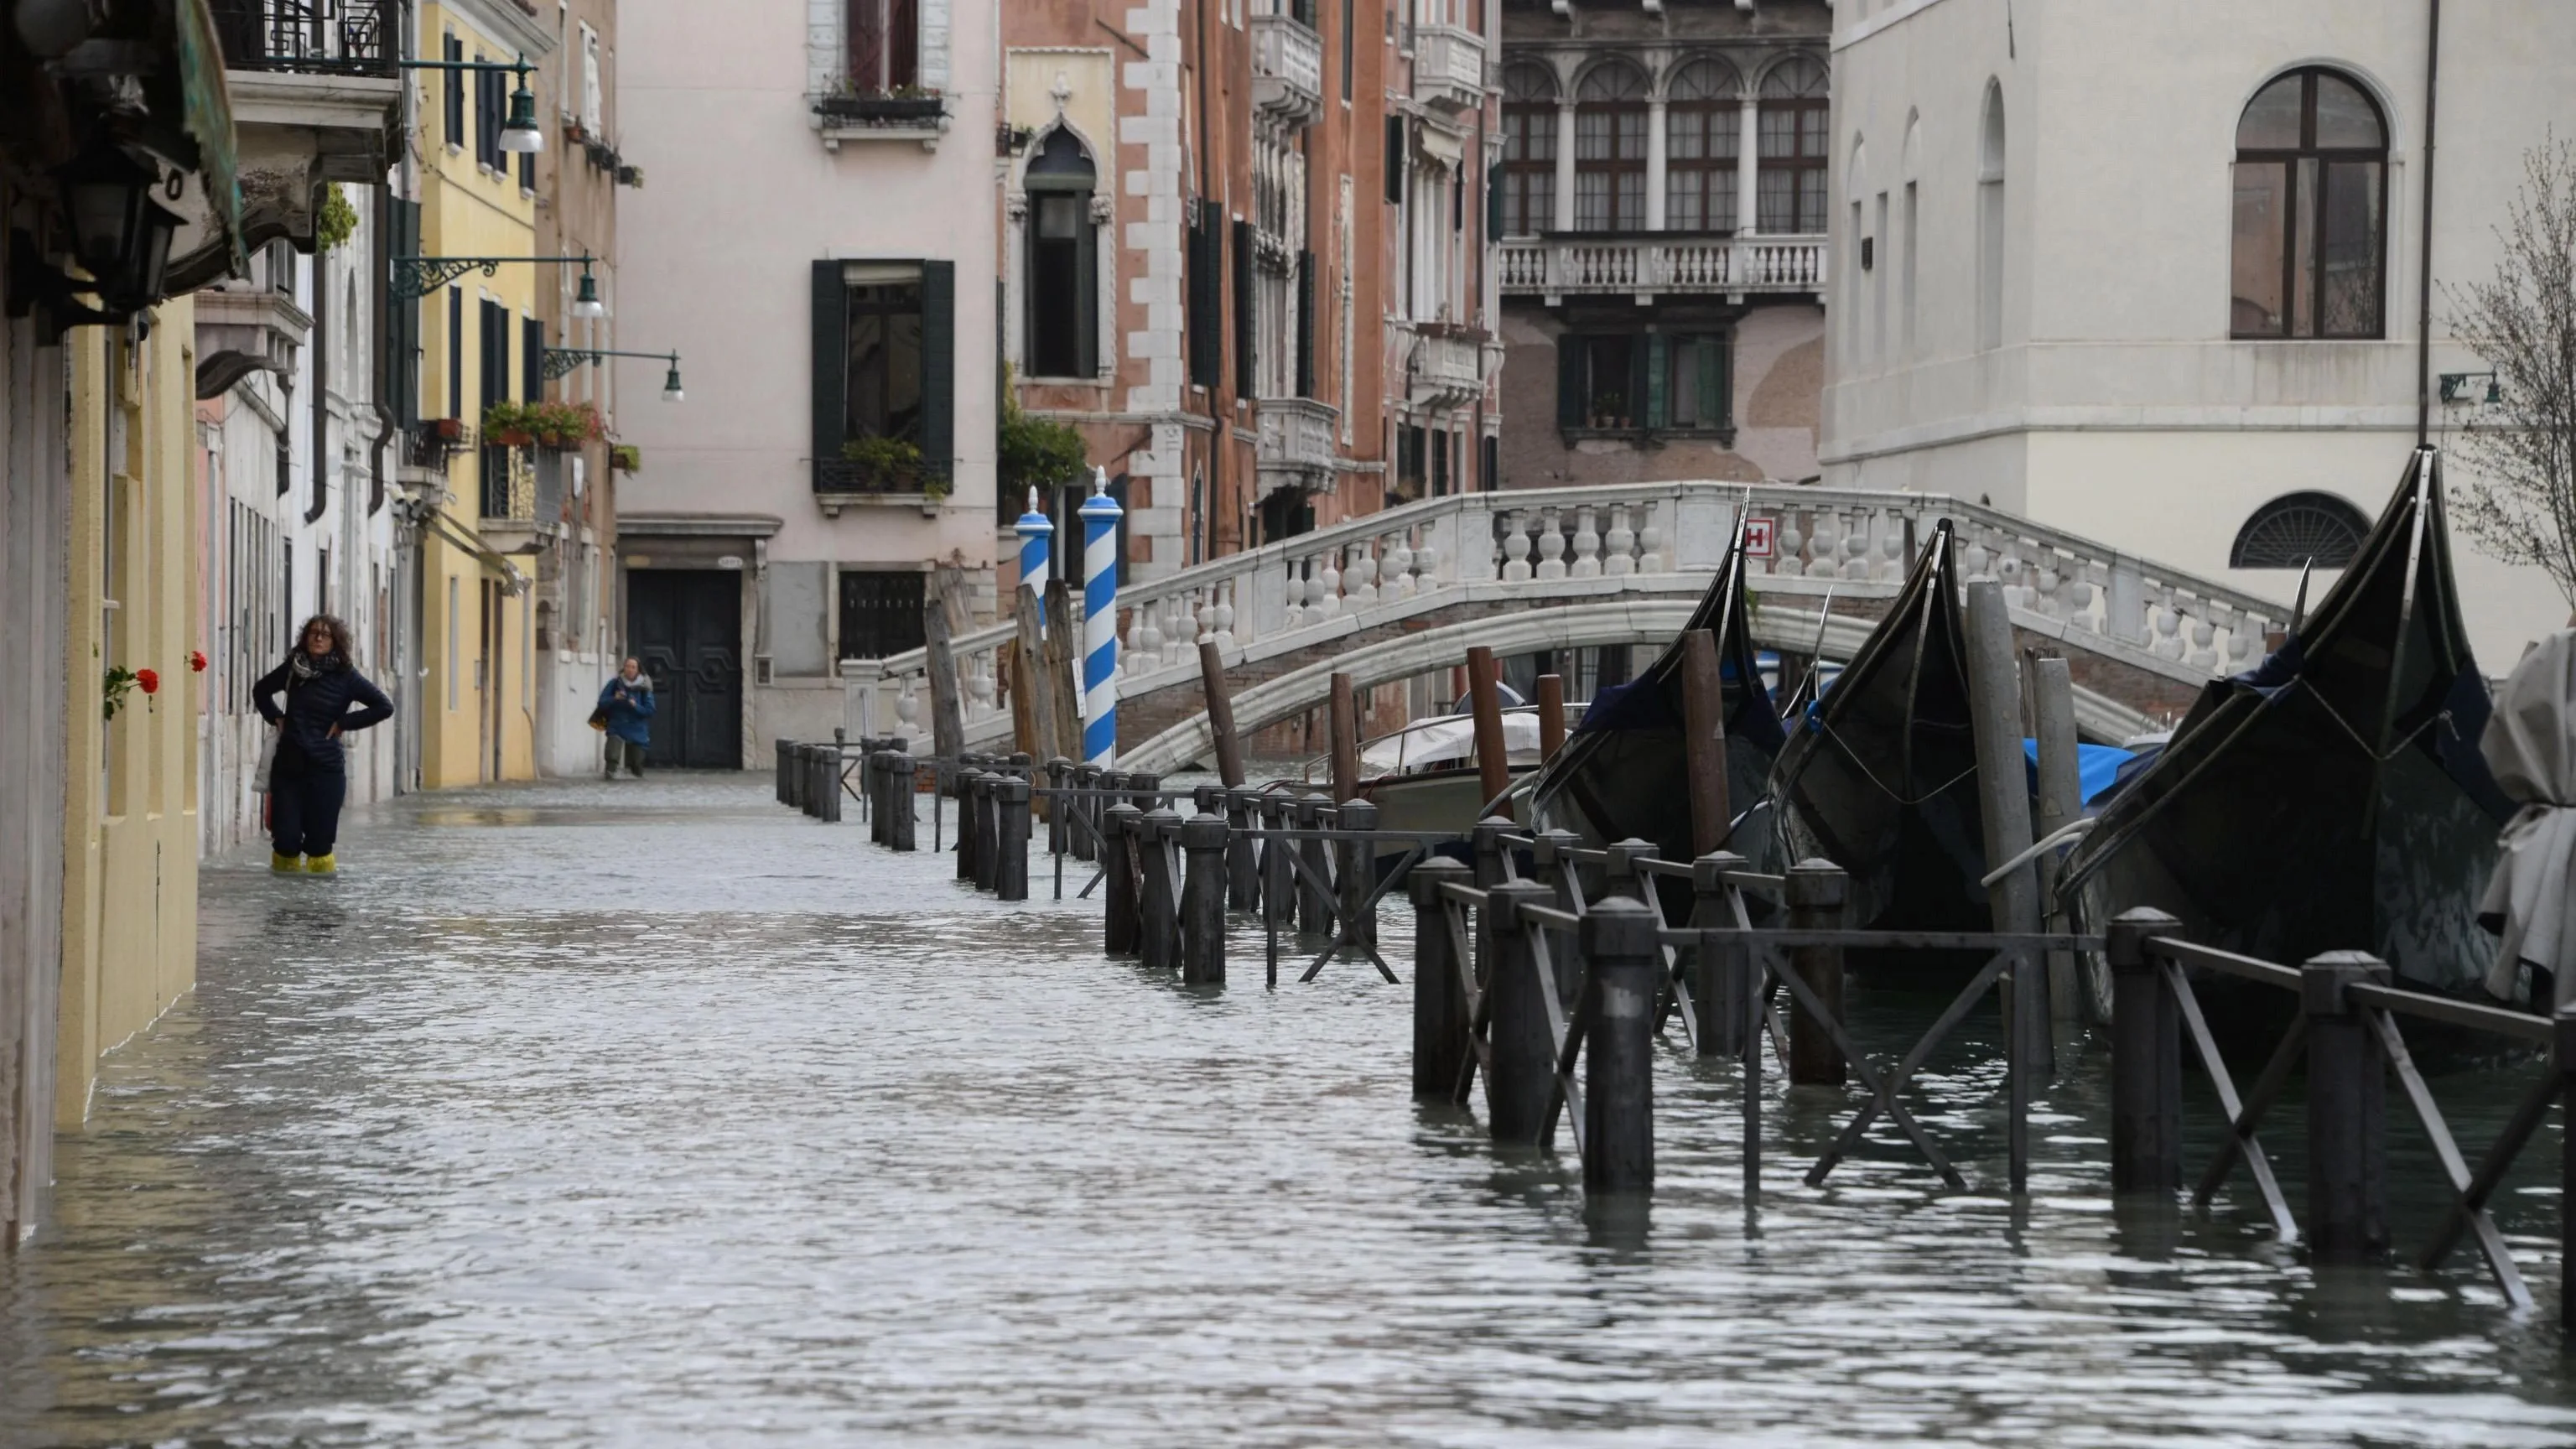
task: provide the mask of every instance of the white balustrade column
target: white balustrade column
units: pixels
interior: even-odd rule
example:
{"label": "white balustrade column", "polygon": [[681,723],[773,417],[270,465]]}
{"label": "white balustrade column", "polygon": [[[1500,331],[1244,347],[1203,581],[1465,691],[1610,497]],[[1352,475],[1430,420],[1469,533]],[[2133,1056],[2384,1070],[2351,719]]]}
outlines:
{"label": "white balustrade column", "polygon": [[1668,158],[1668,143],[1665,99],[1658,98],[1649,100],[1647,114],[1647,135],[1645,225],[1648,230],[1659,231],[1666,229],[1667,205],[1666,176]]}
{"label": "white balustrade column", "polygon": [[1739,103],[1739,151],[1737,175],[1737,215],[1735,233],[1739,238],[1757,235],[1758,102],[1747,97]]}

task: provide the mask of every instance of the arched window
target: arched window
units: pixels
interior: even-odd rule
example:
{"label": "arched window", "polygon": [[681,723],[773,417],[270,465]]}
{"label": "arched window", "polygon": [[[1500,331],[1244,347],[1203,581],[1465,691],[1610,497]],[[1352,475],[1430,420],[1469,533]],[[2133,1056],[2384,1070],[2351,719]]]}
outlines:
{"label": "arched window", "polygon": [[1678,231],[1730,233],[1736,228],[1736,172],[1741,128],[1735,106],[1741,83],[1733,70],[1722,62],[1701,59],[1686,66],[1671,81],[1667,111],[1666,228]]}
{"label": "arched window", "polygon": [[1068,378],[1092,376],[1097,366],[1097,271],[1095,229],[1090,215],[1096,170],[1079,140],[1067,130],[1053,130],[1029,165],[1023,182],[1029,201],[1026,238],[1028,311],[1027,366],[1032,376]]}
{"label": "arched window", "polygon": [[2230,568],[2299,568],[2311,562],[2318,568],[2337,569],[2350,565],[2367,535],[2367,522],[2357,508],[2337,496],[2317,492],[2301,492],[2279,498],[2258,509],[2239,531],[2231,550]]}
{"label": "arched window", "polygon": [[1998,83],[1989,80],[1981,123],[1978,198],[1978,348],[1991,349],[2001,346],[2004,279],[2006,128],[2004,102]]}
{"label": "arched window", "polygon": [[1829,106],[1826,67],[1809,56],[1799,55],[1780,63],[1762,78],[1758,108],[1757,222],[1761,233],[1819,235],[1826,231]]}
{"label": "arched window", "polygon": [[1622,62],[1609,62],[1586,72],[1577,89],[1576,231],[1642,230],[1645,224],[1646,82],[1642,71]]}
{"label": "arched window", "polygon": [[2231,335],[2241,338],[2377,338],[2383,336],[2387,126],[2376,104],[2352,78],[2321,67],[2288,72],[2262,88],[2240,116],[2233,179]]}
{"label": "arched window", "polygon": [[1508,66],[1504,73],[1503,119],[1504,147],[1501,181],[1503,200],[1503,235],[1528,236],[1554,230],[1555,177],[1557,150],[1557,90],[1553,76],[1544,67],[1522,63]]}

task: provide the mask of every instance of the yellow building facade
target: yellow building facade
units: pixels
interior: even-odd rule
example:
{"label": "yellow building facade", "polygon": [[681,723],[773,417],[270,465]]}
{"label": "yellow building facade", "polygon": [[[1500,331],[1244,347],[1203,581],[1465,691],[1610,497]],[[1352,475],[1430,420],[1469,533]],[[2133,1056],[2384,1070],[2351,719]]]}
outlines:
{"label": "yellow building facade", "polygon": [[[426,789],[536,778],[535,631],[527,580],[532,565],[497,552],[499,541],[485,539],[485,519],[511,519],[528,484],[510,450],[464,446],[450,453],[439,524],[422,533],[420,771]],[[426,257],[527,257],[536,254],[535,198],[515,155],[496,151],[511,76],[429,69],[420,73],[420,253]],[[453,420],[477,443],[486,404],[528,394],[528,370],[542,365],[529,346],[540,287],[556,285],[552,266],[514,261],[459,277],[420,299],[420,417]],[[424,59],[499,62],[539,58],[550,38],[495,6],[429,4],[421,8],[419,53]]]}
{"label": "yellow building facade", "polygon": [[[193,302],[183,296],[155,308],[144,339],[123,328],[81,327],[63,342],[70,387],[66,771],[61,969],[57,1023],[55,1118],[58,1126],[76,1127],[84,1120],[98,1058],[146,1027],[195,983],[197,898],[197,684],[189,659],[204,641],[199,613]],[[105,709],[109,670],[153,671],[157,692],[128,687],[111,719]]]}

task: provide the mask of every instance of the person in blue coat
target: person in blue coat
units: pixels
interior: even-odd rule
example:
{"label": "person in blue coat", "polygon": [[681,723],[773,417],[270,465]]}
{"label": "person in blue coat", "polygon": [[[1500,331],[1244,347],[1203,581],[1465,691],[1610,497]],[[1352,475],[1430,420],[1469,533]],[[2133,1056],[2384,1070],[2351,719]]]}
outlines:
{"label": "person in blue coat", "polygon": [[336,872],[336,826],[346,791],[346,754],[342,736],[380,723],[394,713],[390,700],[352,665],[348,627],[334,616],[319,614],[308,620],[289,658],[253,686],[254,706],[277,732],[269,776],[272,870],[327,875]]}
{"label": "person in blue coat", "polygon": [[626,658],[619,673],[603,686],[598,703],[607,737],[605,778],[615,779],[621,760],[633,778],[643,778],[643,764],[649,741],[649,722],[656,709],[653,683],[634,658]]}

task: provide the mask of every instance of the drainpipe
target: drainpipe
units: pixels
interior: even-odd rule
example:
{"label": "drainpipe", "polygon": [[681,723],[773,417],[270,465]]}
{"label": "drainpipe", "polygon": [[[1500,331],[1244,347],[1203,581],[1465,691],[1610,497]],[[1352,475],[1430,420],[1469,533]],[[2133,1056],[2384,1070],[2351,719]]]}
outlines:
{"label": "drainpipe", "polygon": [[[1210,165],[1214,126],[1210,105],[1208,76],[1212,63],[1208,43],[1207,15],[1209,4],[1194,5],[1199,136],[1196,147],[1199,176],[1199,220],[1206,220],[1205,204],[1214,196]],[[1228,369],[1220,365],[1219,376],[1207,386],[1207,410],[1211,426],[1207,484],[1196,501],[1203,512],[1199,527],[1206,543],[1202,562],[1216,558],[1215,495],[1219,487],[1219,466],[1230,437],[1230,419],[1222,415],[1221,397]],[[1227,300],[1231,294],[1228,275],[1222,270],[1213,287],[1221,342],[1229,330],[1224,325]],[[1214,224],[1221,245],[1230,240],[1222,208]]]}
{"label": "drainpipe", "polygon": [[389,323],[390,240],[393,198],[391,184],[373,186],[369,303],[373,343],[371,362],[371,400],[378,427],[370,449],[370,491],[367,512],[370,518],[382,509],[386,500],[386,454],[398,421],[389,401],[394,385]]}
{"label": "drainpipe", "polygon": [[[317,248],[310,263],[313,282],[311,341],[313,384],[311,390],[312,418],[310,444],[313,490],[302,518],[307,525],[318,523],[328,504],[327,468],[329,449],[329,292],[327,253]],[[328,582],[317,573],[317,591],[328,591]],[[320,187],[329,188],[333,183],[323,182]],[[317,218],[321,207],[314,207]]]}
{"label": "drainpipe", "polygon": [[2428,49],[2425,88],[2424,140],[2422,162],[2422,232],[2420,241],[2417,447],[2427,444],[2432,400],[2430,359],[2433,273],[2434,179],[2441,0],[2428,0]]}

